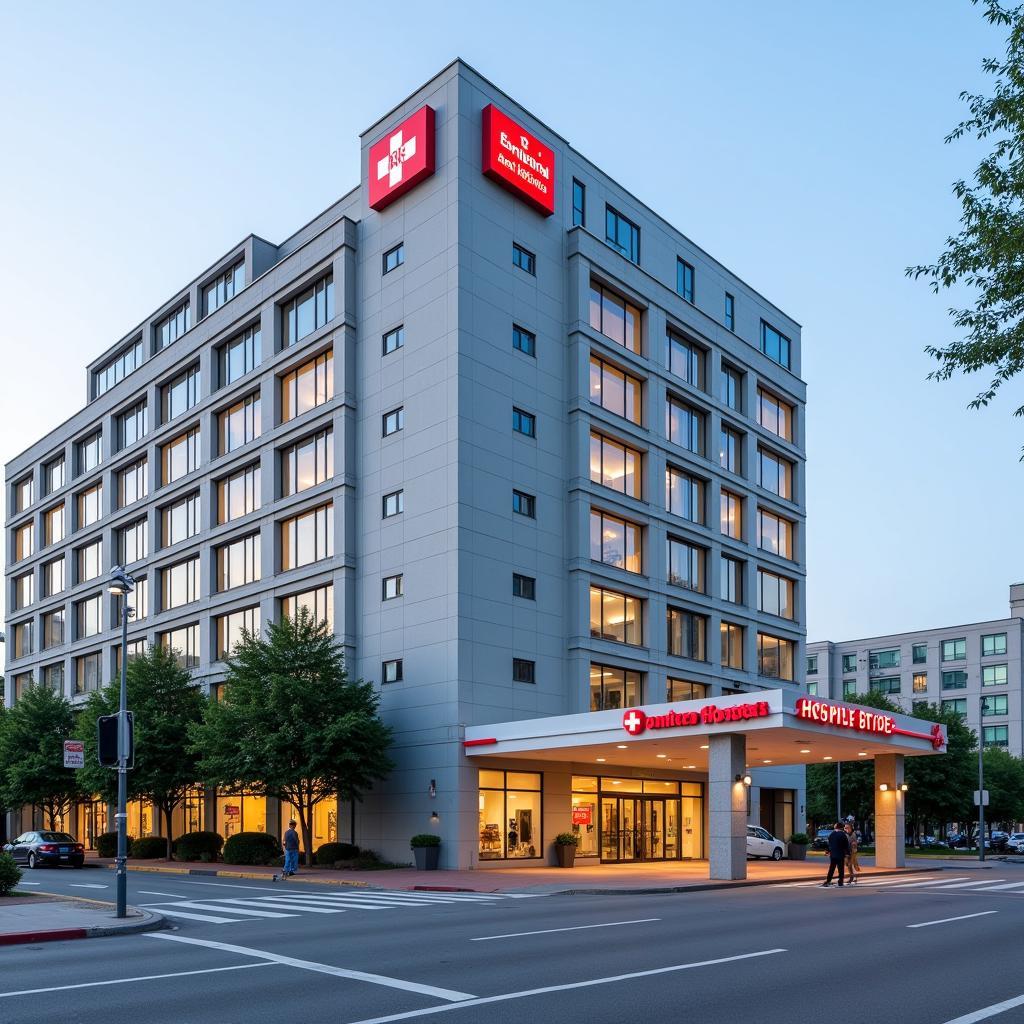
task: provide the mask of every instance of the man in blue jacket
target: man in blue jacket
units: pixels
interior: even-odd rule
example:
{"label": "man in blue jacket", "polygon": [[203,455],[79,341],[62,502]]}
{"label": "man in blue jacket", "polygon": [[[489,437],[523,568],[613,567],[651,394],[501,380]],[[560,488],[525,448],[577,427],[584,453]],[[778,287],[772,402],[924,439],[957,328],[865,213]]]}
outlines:
{"label": "man in blue jacket", "polygon": [[844,863],[850,852],[850,845],[842,824],[837,822],[833,827],[828,839],[828,845],[830,861],[826,879],[821,887],[831,887],[833,876],[838,868],[838,886],[843,888],[844,880]]}
{"label": "man in blue jacket", "polygon": [[295,827],[297,821],[289,820],[289,827],[284,834],[283,843],[285,858],[282,879],[285,879],[297,873],[298,868],[299,838]]}

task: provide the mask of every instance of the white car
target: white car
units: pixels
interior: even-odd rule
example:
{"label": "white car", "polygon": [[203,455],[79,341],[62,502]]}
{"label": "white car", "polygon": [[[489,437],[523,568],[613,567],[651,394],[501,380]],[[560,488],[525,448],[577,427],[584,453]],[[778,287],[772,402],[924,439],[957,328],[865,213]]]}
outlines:
{"label": "white car", "polygon": [[1024,832],[1014,832],[1009,835],[1007,843],[1007,848],[1016,850],[1017,853],[1024,853]]}
{"label": "white car", "polygon": [[746,852],[747,856],[756,858],[763,857],[778,861],[786,855],[786,848],[784,843],[776,838],[760,826],[753,826],[747,825]]}

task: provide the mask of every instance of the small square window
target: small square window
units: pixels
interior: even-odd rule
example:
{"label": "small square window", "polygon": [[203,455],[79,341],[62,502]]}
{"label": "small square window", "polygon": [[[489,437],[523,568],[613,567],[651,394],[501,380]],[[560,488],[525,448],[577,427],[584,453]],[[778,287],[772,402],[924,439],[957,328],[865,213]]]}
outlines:
{"label": "small square window", "polygon": [[404,407],[400,407],[383,415],[382,420],[383,427],[382,432],[385,437],[402,430],[404,426]]}
{"label": "small square window", "polygon": [[536,581],[535,578],[513,573],[513,596],[529,600],[535,600]]}
{"label": "small square window", "polygon": [[535,661],[518,658],[513,658],[513,681],[518,682],[531,684],[535,684]]}
{"label": "small square window", "polygon": [[677,260],[677,292],[688,302],[694,304],[694,267],[679,257]]}
{"label": "small square window", "polygon": [[398,574],[382,578],[382,599],[386,601],[403,596],[404,591],[402,574]]}
{"label": "small square window", "polygon": [[399,515],[404,512],[404,490],[398,490],[383,496],[382,503],[382,518],[388,518]]}
{"label": "small square window", "polygon": [[384,334],[382,346],[384,355],[389,354],[403,347],[404,347],[404,326],[399,326]]}
{"label": "small square window", "polygon": [[534,415],[517,408],[513,408],[513,430],[531,438],[536,437],[536,419]]}
{"label": "small square window", "polygon": [[403,659],[386,660],[382,664],[381,682],[386,684],[402,681],[403,677]]}
{"label": "small square window", "polygon": [[536,275],[536,258],[534,254],[520,245],[513,243],[513,265],[532,275]]}
{"label": "small square window", "polygon": [[383,254],[383,273],[386,274],[404,264],[404,243],[400,243]]}
{"label": "small square window", "polygon": [[513,348],[530,356],[535,356],[536,342],[536,336],[531,332],[517,325],[513,325]]}
{"label": "small square window", "polygon": [[724,323],[728,330],[735,332],[735,300],[733,295],[729,293],[725,293],[724,316]]}
{"label": "small square window", "polygon": [[513,512],[532,519],[535,518],[535,510],[536,500],[535,496],[517,490],[513,490]]}

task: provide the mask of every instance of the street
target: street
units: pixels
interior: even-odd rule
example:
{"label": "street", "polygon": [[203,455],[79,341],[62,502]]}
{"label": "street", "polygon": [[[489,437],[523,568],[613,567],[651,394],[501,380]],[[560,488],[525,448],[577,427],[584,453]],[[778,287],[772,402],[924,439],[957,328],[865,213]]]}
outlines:
{"label": "street", "polygon": [[[914,1022],[1024,1022],[1024,982],[1019,969],[1024,866],[997,862],[982,871],[975,864],[827,890],[807,883],[665,895],[550,896],[468,893],[421,893],[130,873],[129,901],[168,913],[173,929],[142,935],[15,947],[0,951],[0,1021],[8,1023],[129,1020],[142,1011],[150,1022],[255,1022],[322,1018],[352,1024],[436,1017],[467,1021],[555,1023],[568,1017],[610,1021],[644,1015],[649,1021],[755,1021],[774,1024],[813,1018],[829,1005],[844,1006],[860,1020]],[[103,899],[112,893],[113,874],[97,871],[27,872],[33,888]]]}

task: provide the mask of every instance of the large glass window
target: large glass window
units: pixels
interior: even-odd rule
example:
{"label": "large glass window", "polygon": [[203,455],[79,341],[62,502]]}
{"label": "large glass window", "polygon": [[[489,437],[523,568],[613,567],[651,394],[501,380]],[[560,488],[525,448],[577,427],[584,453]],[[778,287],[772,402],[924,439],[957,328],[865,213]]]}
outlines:
{"label": "large glass window", "polygon": [[982,698],[981,713],[983,717],[996,716],[1006,716],[1008,713],[1008,696],[1005,694],[987,695]]}
{"label": "large glass window", "polygon": [[667,700],[672,701],[682,701],[702,699],[708,697],[708,685],[675,678],[668,676],[667,685]]}
{"label": "large glass window", "polygon": [[308,361],[281,378],[282,422],[286,422],[304,413],[325,403],[333,397],[333,351],[327,351]]}
{"label": "large glass window", "polygon": [[256,392],[245,397],[218,414],[218,426],[219,450],[221,455],[231,452],[256,439],[261,431],[261,405],[259,392]]}
{"label": "large glass window", "polygon": [[[148,578],[140,575],[135,575],[135,588],[129,598],[129,607],[135,611],[135,622],[146,618],[149,614]],[[112,624],[119,625],[121,620],[124,596],[116,596],[114,602],[114,613],[112,619]]]}
{"label": "large glass window", "polygon": [[704,481],[682,470],[669,465],[666,470],[666,510],[682,519],[701,525],[705,525],[705,489],[706,485]]}
{"label": "large glass window", "polygon": [[171,344],[191,328],[191,316],[190,303],[187,299],[173,311],[156,323],[154,331],[155,342],[157,350],[161,350]]}
{"label": "large glass window", "polygon": [[1004,749],[1008,747],[1008,726],[1004,725],[997,726],[984,726],[982,730],[983,736],[983,746],[986,748],[1002,748]]}
{"label": "large glass window", "polygon": [[787,680],[794,680],[794,658],[796,645],[794,641],[758,632],[757,640],[758,652],[758,673],[762,676]]}
{"label": "large glass window", "polygon": [[719,462],[723,468],[735,474],[741,474],[743,465],[742,452],[742,434],[723,423],[720,428],[719,441]]}
{"label": "large glass window", "polygon": [[792,499],[793,481],[793,463],[779,455],[762,447],[758,447],[758,483],[767,490],[785,499]]}
{"label": "large glass window", "polygon": [[1004,664],[986,665],[982,667],[982,686],[1004,686],[1008,684],[1008,666]]}
{"label": "large glass window", "polygon": [[102,686],[102,661],[101,652],[97,651],[74,658],[75,676],[75,694],[82,694],[97,690]]}
{"label": "large glass window", "polygon": [[772,360],[787,368],[790,366],[790,350],[791,344],[790,339],[762,320],[761,325],[761,350]]}
{"label": "large glass window", "polygon": [[281,521],[281,567],[282,571],[308,564],[334,556],[334,544],[333,502],[318,507]]}
{"label": "large glass window", "polygon": [[667,635],[667,649],[669,654],[698,661],[707,661],[707,634],[708,620],[706,616],[678,608],[669,606],[666,613]]}
{"label": "large glass window", "polygon": [[789,441],[793,441],[793,407],[769,392],[758,388],[758,421],[761,426],[783,439]]}
{"label": "large glass window", "polygon": [[720,596],[723,600],[739,604],[743,604],[743,578],[745,562],[722,554],[720,558]]}
{"label": "large glass window", "polygon": [[229,542],[216,548],[216,584],[218,593],[258,581],[261,577],[261,554],[260,537],[258,533]]}
{"label": "large glass window", "polygon": [[161,388],[161,400],[162,422],[166,423],[189,410],[197,404],[200,398],[200,371],[198,363],[179,374]]}
{"label": "large glass window", "polygon": [[967,672],[962,670],[956,670],[943,672],[941,678],[943,690],[956,689],[966,689],[968,680]]}
{"label": "large glass window", "polygon": [[119,448],[124,449],[144,438],[148,431],[148,402],[144,399],[117,416],[117,433]]}
{"label": "large glass window", "polygon": [[102,630],[102,595],[96,594],[74,603],[74,608],[76,628],[76,639],[82,639],[96,635]]}
{"label": "large glass window", "polygon": [[695,272],[693,266],[681,258],[677,258],[677,276],[676,289],[678,294],[691,304],[695,302],[695,291],[694,284]]}
{"label": "large glass window", "polygon": [[590,356],[590,398],[591,402],[615,414],[639,424],[642,418],[641,409],[642,381],[594,355]]}
{"label": "large glass window", "polygon": [[65,678],[64,673],[64,666],[63,661],[43,666],[41,684],[56,693],[63,694]]}
{"label": "large glass window", "polygon": [[327,584],[292,595],[281,599],[281,616],[294,619],[298,616],[300,608],[306,608],[315,622],[326,622],[328,629],[334,632],[333,584]]}
{"label": "large glass window", "polygon": [[720,624],[721,654],[721,665],[725,668],[743,669],[744,665],[743,647],[744,643],[744,631],[742,626],[722,620]]}
{"label": "large glass window", "polygon": [[842,671],[844,674],[856,672],[857,670],[857,653],[842,654]]}
{"label": "large glass window", "polygon": [[31,556],[34,552],[34,523],[28,522],[14,529],[14,562],[20,561]]}
{"label": "large glass window", "polygon": [[190,668],[197,667],[200,662],[199,637],[199,627],[197,622],[170,630],[162,632],[157,635],[157,643],[164,650],[174,655],[177,662],[182,668]]}
{"label": "large glass window", "polygon": [[13,579],[13,584],[14,606],[15,610],[20,610],[27,607],[33,603],[34,599],[34,573],[31,571]]}
{"label": "large glass window", "polygon": [[118,508],[123,509],[140,500],[148,495],[148,457],[143,457],[117,471],[116,478]]}
{"label": "large glass window", "polygon": [[681,539],[669,536],[667,540],[667,580],[672,585],[701,593],[706,593],[706,550],[702,547],[693,544]]}
{"label": "large glass window", "polygon": [[920,644],[914,644],[912,647],[912,660],[914,664],[922,664],[927,662],[927,656],[928,646],[925,642]]}
{"label": "large glass window", "polygon": [[98,467],[102,459],[102,432],[98,430],[76,443],[76,459],[78,475],[81,475]]}
{"label": "large glass window", "polygon": [[203,315],[207,316],[232,298],[245,287],[245,267],[244,260],[239,260],[236,264],[220,275],[212,282],[203,288]]}
{"label": "large glass window", "polygon": [[63,644],[65,640],[65,610],[61,608],[42,616],[42,648],[46,649]]}
{"label": "large glass window", "polygon": [[161,447],[162,484],[167,485],[194,471],[199,467],[200,451],[200,428],[195,426]]}
{"label": "large glass window", "polygon": [[640,598],[592,584],[590,588],[590,628],[592,637],[620,643],[636,645],[642,644],[642,611],[643,603]]}
{"label": "large glass window", "polygon": [[43,596],[48,597],[61,593],[65,588],[65,558],[62,556],[43,565]]}
{"label": "large glass window", "polygon": [[75,550],[77,565],[77,583],[81,584],[92,580],[98,577],[102,570],[102,539],[97,539]]}
{"label": "large glass window", "polygon": [[287,496],[318,485],[334,476],[333,456],[334,452],[333,437],[333,430],[329,427],[282,450],[281,455],[282,481],[282,495]]}
{"label": "large glass window", "polygon": [[742,372],[723,363],[719,379],[719,399],[731,409],[738,412],[742,412],[743,376]]}
{"label": "large glass window", "polygon": [[669,395],[666,401],[666,436],[671,441],[698,455],[704,455],[705,416],[703,412]]}
{"label": "large glass window", "polygon": [[622,518],[597,509],[592,509],[590,519],[591,559],[635,573],[642,573],[642,527]]}
{"label": "large glass window", "polygon": [[941,660],[944,662],[949,661],[962,660],[966,659],[966,638],[960,638],[952,640],[943,640],[941,646]]}
{"label": "large glass window", "polygon": [[873,651],[869,652],[869,670],[882,670],[900,667],[901,661],[901,651],[898,649],[892,649]]}
{"label": "large glass window", "polygon": [[252,464],[217,482],[218,525],[237,519],[258,509],[261,503],[261,484],[259,464]]}
{"label": "large glass window", "polygon": [[243,631],[253,636],[259,635],[259,606],[255,606],[220,615],[215,617],[216,655],[214,660],[221,660],[231,656],[236,646],[243,638]]}
{"label": "large glass window", "polygon": [[706,357],[703,349],[671,332],[667,332],[665,338],[665,349],[664,358],[666,367],[671,373],[685,381],[692,386],[705,391],[705,371]]}
{"label": "large glass window", "polygon": [[610,205],[606,205],[606,241],[628,259],[637,264],[640,260],[640,228]]}
{"label": "large glass window", "polygon": [[200,526],[199,492],[195,492],[161,509],[161,542],[163,547],[169,547],[198,534]]}
{"label": "large glass window", "polygon": [[592,663],[590,667],[590,711],[596,711],[621,709],[643,703],[643,673],[611,666]]}
{"label": "large glass window", "polygon": [[983,635],[981,639],[981,653],[983,657],[1005,655],[1007,651],[1007,633],[998,633],[1000,634]]}
{"label": "large glass window", "polygon": [[94,396],[99,397],[121,380],[141,365],[144,357],[144,347],[141,337],[134,340],[129,346],[94,372]]}
{"label": "large glass window", "polygon": [[720,528],[722,534],[733,539],[742,540],[742,520],[743,498],[723,488],[720,492]]}
{"label": "large glass window", "polygon": [[899,694],[901,691],[901,676],[887,676],[874,678],[870,680],[869,687],[871,692],[878,693],[885,695]]}
{"label": "large glass window", "polygon": [[541,858],[545,856],[542,831],[541,802],[542,777],[540,773],[503,771],[481,769],[479,775],[479,858],[484,860]]}
{"label": "large glass window", "polygon": [[619,442],[595,433],[591,433],[590,454],[590,472],[592,481],[624,494],[637,498],[641,498],[641,479],[642,457],[641,453]]}
{"label": "large glass window", "polygon": [[102,483],[98,483],[77,495],[78,515],[77,525],[78,529],[83,529],[97,522],[102,514]]}
{"label": "large glass window", "polygon": [[294,299],[282,306],[282,346],[288,347],[315,331],[333,319],[335,315],[333,275],[328,275]]}
{"label": "large glass window", "polygon": [[50,546],[63,540],[66,534],[65,506],[64,501],[46,511],[43,516],[44,536],[44,546]]}
{"label": "large glass window", "polygon": [[927,692],[927,681],[928,679],[927,672],[915,672],[912,677],[912,691],[915,693],[922,693]]}
{"label": "large glass window", "polygon": [[[21,658],[32,654],[34,650],[33,629],[33,620],[26,621],[14,624],[12,628],[13,640],[13,658]],[[92,635],[87,633],[79,633],[80,636]]]}
{"label": "large glass window", "polygon": [[13,507],[12,512],[17,513],[26,511],[31,505],[33,501],[33,477],[30,475],[13,484]]}
{"label": "large glass window", "polygon": [[793,522],[763,508],[758,508],[758,547],[762,549],[788,559],[793,559]]}
{"label": "large glass window", "polygon": [[201,595],[200,591],[199,572],[200,562],[197,556],[162,569],[162,610],[167,610],[183,606],[199,599]]}
{"label": "large glass window", "polygon": [[242,334],[217,348],[218,380],[221,387],[231,384],[256,368],[261,363],[261,330],[258,325],[245,330]]}
{"label": "large glass window", "polygon": [[759,567],[758,572],[758,607],[760,611],[790,619],[794,618],[794,582],[790,579]]}
{"label": "large glass window", "polygon": [[[117,545],[119,564],[123,566],[127,566],[148,556],[148,532],[147,517],[142,517],[120,528],[117,532]],[[97,576],[99,571],[99,562],[97,558]]]}
{"label": "large glass window", "polygon": [[43,468],[45,493],[51,494],[63,487],[65,483],[66,473],[66,464],[64,455],[60,455],[46,463]]}
{"label": "large glass window", "polygon": [[590,326],[601,333],[606,337],[629,350],[639,354],[641,350],[641,313],[639,309],[612,291],[591,280],[590,293]]}

